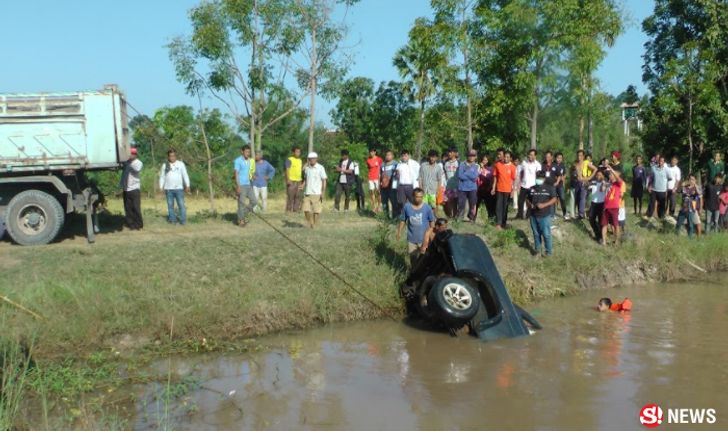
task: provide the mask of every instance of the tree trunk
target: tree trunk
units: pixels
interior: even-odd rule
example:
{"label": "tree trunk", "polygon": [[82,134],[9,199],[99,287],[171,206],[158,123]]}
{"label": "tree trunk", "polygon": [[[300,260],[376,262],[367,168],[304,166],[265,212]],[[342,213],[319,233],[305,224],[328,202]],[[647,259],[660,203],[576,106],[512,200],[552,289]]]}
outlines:
{"label": "tree trunk", "polygon": [[691,95],[689,95],[688,100],[688,136],[689,152],[689,176],[693,171],[693,164],[694,148],[692,136],[692,131],[693,109],[693,101]]}
{"label": "tree trunk", "polygon": [[593,128],[594,130],[593,123],[593,119],[591,115],[591,112],[589,110],[588,115],[588,135],[589,151],[592,155],[594,152],[594,141]]}
{"label": "tree trunk", "polygon": [[199,111],[198,115],[200,119],[199,123],[200,129],[205,147],[206,152],[207,170],[207,176],[209,197],[210,209],[213,214],[216,213],[215,203],[214,196],[213,177],[212,170],[212,156],[211,151],[207,137],[203,119],[202,116],[202,107],[201,98],[198,92]]}
{"label": "tree trunk", "polygon": [[472,150],[474,145],[473,132],[472,109],[472,103],[470,91],[470,80],[469,73],[466,71],[467,110],[467,123],[468,139],[467,143],[468,151]]}
{"label": "tree trunk", "polygon": [[583,112],[579,114],[579,150],[584,150],[584,136],[585,124],[585,120]]}
{"label": "tree trunk", "polygon": [[537,145],[537,140],[538,120],[539,110],[538,93],[534,102],[532,114],[530,120],[531,124],[530,141],[531,139],[530,149],[536,149]]}
{"label": "tree trunk", "polygon": [[308,152],[313,152],[314,148],[315,111],[315,106],[317,89],[318,69],[318,63],[316,41],[316,29],[314,26],[311,31],[312,47],[311,57],[310,82],[309,88],[310,94],[310,118],[308,142]]}
{"label": "tree trunk", "polygon": [[424,138],[425,109],[425,100],[423,97],[420,102],[420,110],[419,127],[415,151],[415,160],[419,163],[421,159],[422,155],[422,146]]}

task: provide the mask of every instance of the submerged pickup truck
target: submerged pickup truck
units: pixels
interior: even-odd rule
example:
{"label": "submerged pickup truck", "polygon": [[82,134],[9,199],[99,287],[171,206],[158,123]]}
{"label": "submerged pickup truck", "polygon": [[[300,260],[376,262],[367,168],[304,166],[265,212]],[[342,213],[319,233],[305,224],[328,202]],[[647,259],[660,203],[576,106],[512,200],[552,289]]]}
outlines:
{"label": "submerged pickup truck", "polygon": [[94,216],[99,193],[87,180],[85,174],[91,171],[119,169],[129,157],[130,149],[125,96],[115,85],[108,85],[99,91],[68,93],[0,94],[0,221],[13,241],[21,245],[34,245],[47,244],[56,238],[63,226],[67,215],[75,212],[86,213],[86,229],[89,242],[93,242],[95,234]]}

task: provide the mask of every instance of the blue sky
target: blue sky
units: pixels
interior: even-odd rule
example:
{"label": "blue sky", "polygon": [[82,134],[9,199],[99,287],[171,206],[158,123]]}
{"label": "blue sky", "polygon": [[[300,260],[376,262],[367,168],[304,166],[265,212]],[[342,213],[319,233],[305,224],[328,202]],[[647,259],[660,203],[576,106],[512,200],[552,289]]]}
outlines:
{"label": "blue sky", "polygon": [[[0,92],[72,91],[101,88],[105,83],[117,83],[126,91],[129,101],[143,113],[152,114],[157,107],[181,104],[195,104],[176,80],[165,46],[172,37],[190,32],[187,11],[201,0],[24,0],[0,0],[0,16],[4,39],[0,47]],[[350,38],[355,60],[348,76],[367,76],[376,81],[399,79],[396,69],[392,65],[392,58],[396,50],[406,43],[408,29],[417,17],[430,15],[429,0],[362,0],[349,14]],[[641,71],[643,46],[646,39],[638,24],[652,12],[653,0],[630,0],[624,5],[632,23],[609,52],[598,73],[603,89],[614,94],[621,92],[630,84],[635,84],[642,94]],[[334,104],[321,100],[318,119],[329,125],[328,112]]]}

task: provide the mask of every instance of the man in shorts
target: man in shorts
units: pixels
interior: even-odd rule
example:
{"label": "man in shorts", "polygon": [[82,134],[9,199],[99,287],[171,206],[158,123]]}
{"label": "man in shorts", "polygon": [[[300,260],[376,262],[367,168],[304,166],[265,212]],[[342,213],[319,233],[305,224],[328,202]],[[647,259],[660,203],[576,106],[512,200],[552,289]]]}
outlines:
{"label": "man in shorts", "polygon": [[381,168],[383,164],[382,158],[377,155],[377,149],[371,148],[369,151],[369,156],[367,160],[368,174],[368,180],[371,209],[375,212],[381,211],[380,180]]}
{"label": "man in shorts", "polygon": [[301,188],[304,194],[303,205],[304,214],[310,228],[313,229],[318,226],[320,215],[322,210],[324,195],[326,188],[327,175],[323,166],[317,163],[318,155],[314,152],[308,153],[308,162],[303,170],[303,181]]}
{"label": "man in shorts", "polygon": [[613,227],[615,239],[615,244],[619,244],[620,235],[619,210],[623,192],[623,182],[618,172],[608,167],[605,172],[608,177],[611,184],[606,193],[604,204],[604,209],[601,220],[602,232],[602,244],[605,244],[607,239],[607,231],[609,224]]}

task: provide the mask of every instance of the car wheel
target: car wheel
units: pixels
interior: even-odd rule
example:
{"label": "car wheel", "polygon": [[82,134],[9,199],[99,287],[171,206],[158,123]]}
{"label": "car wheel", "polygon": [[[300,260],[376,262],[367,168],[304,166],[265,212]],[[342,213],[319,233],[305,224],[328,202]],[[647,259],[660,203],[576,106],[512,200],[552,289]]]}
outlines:
{"label": "car wheel", "polygon": [[439,317],[450,327],[460,327],[468,323],[477,313],[480,303],[480,299],[477,290],[467,282],[462,279],[454,277],[441,277],[434,285],[430,291],[428,297],[430,306],[438,310]]}
{"label": "car wheel", "polygon": [[28,190],[15,195],[8,204],[6,211],[6,225],[8,233],[15,242],[21,245],[39,245],[46,244],[54,240],[64,223],[65,214],[59,202],[50,194],[37,190]]}

